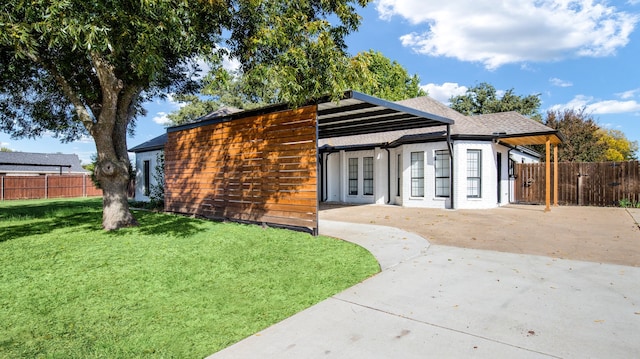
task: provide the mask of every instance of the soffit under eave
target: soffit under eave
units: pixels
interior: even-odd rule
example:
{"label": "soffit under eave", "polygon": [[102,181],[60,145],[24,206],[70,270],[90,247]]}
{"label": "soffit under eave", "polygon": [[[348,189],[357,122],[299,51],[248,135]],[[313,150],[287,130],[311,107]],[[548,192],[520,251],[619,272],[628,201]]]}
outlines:
{"label": "soffit under eave", "polygon": [[556,134],[543,134],[541,135],[535,135],[516,137],[508,137],[498,138],[499,142],[508,144],[514,146],[544,145],[549,138],[551,145],[558,145],[563,142],[561,138]]}

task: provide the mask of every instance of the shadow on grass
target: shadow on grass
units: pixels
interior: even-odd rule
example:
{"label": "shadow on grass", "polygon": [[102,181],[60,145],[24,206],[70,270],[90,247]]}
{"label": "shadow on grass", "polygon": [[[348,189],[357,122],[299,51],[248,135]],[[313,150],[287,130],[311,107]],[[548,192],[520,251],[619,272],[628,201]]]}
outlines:
{"label": "shadow on grass", "polygon": [[[40,201],[32,203],[21,203],[14,205],[3,206],[0,210],[0,242],[11,240],[23,237],[50,233],[55,230],[72,228],[77,232],[99,232],[104,233],[102,227],[102,199],[91,199],[89,200],[72,200]],[[202,223],[186,217],[141,211],[135,211],[134,215],[138,221],[140,226],[117,231],[108,232],[109,235],[118,236],[139,233],[143,235],[167,235],[177,237],[191,236],[201,230]],[[14,223],[6,224],[9,220]]]}
{"label": "shadow on grass", "polygon": [[[138,221],[139,226],[131,229],[145,235],[166,235],[174,237],[185,237],[193,235],[202,230],[204,223],[191,218],[178,215],[159,213],[147,211],[135,211],[134,215]],[[118,235],[124,232],[114,231],[109,234]]]}
{"label": "shadow on grass", "polygon": [[87,201],[57,201],[45,202],[41,201],[33,204],[24,204],[2,208],[0,216],[0,220],[5,221],[11,221],[16,224],[4,225],[0,225],[0,242],[33,235],[43,234],[47,234],[57,229],[66,228],[76,228],[80,231],[86,231],[101,230],[101,221],[102,217],[101,213],[102,207],[101,201],[97,200],[91,200]]}

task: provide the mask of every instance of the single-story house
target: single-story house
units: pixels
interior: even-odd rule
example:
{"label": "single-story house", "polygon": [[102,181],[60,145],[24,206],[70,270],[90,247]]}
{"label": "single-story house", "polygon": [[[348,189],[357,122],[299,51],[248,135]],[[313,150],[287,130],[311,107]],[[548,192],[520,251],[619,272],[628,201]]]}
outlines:
{"label": "single-story house", "polygon": [[17,152],[0,152],[0,175],[5,176],[42,176],[52,174],[79,174],[86,175],[90,173],[82,167],[79,157],[75,154],[63,154],[57,153],[53,154],[41,153]]}
{"label": "single-story house", "polygon": [[[207,116],[196,122],[168,128],[165,146],[165,210],[175,212],[193,214],[205,217],[307,228],[317,232],[317,210],[320,202],[361,203],[374,203],[433,208],[490,208],[508,203],[511,197],[510,172],[513,162],[539,161],[539,154],[522,146],[536,144],[557,145],[563,140],[557,131],[514,112],[467,117],[427,96],[396,102],[390,102],[349,90],[339,103],[326,99],[295,109],[283,104],[218,116]],[[145,165],[136,160],[139,174]]]}
{"label": "single-story house", "polygon": [[560,142],[557,131],[515,112],[510,112],[473,116],[466,116],[430,97],[425,96],[396,102],[398,104],[453,120],[448,133],[446,125],[320,139],[318,143],[321,157],[321,201],[348,203],[370,203],[402,205],[407,207],[456,208],[474,209],[494,207],[510,203],[513,191],[513,167],[515,162],[527,163],[540,161],[540,154],[519,144],[529,144],[533,137],[553,136],[556,143]]}

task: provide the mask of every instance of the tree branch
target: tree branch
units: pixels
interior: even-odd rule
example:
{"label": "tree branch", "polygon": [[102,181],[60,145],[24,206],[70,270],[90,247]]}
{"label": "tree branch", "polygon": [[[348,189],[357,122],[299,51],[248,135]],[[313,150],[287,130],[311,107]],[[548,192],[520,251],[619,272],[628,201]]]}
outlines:
{"label": "tree branch", "polygon": [[36,54],[25,52],[25,55],[34,62],[39,64],[45,68],[54,78],[62,90],[65,95],[73,105],[76,112],[79,118],[89,132],[91,132],[95,123],[91,115],[85,106],[85,105],[78,94],[69,83],[57,70],[54,65],[51,64],[44,60]]}

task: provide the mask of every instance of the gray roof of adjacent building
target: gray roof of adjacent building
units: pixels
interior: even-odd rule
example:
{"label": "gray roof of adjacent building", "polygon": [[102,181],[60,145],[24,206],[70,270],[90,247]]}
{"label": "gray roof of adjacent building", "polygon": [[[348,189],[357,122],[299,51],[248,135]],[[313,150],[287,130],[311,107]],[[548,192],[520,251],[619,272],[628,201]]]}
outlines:
{"label": "gray roof of adjacent building", "polygon": [[89,174],[89,172],[82,167],[79,157],[75,154],[64,154],[56,153],[52,154],[42,153],[16,152],[0,152],[0,173],[6,174],[7,173],[19,174],[20,173],[31,174],[64,173],[62,174],[75,173]]}

